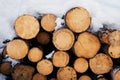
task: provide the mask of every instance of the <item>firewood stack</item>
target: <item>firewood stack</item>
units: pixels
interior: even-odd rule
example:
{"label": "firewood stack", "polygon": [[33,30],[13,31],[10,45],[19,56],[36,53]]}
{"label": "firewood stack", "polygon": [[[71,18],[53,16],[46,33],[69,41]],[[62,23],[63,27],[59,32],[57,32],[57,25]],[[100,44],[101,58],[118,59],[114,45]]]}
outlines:
{"label": "firewood stack", "polygon": [[[4,65],[4,61],[0,66],[0,72],[4,74],[11,75],[13,80],[107,80],[120,80],[120,73],[119,69],[118,72],[111,73],[111,71],[114,71],[115,65],[119,66],[120,64],[119,57],[120,59],[120,31],[118,30],[112,30],[106,29],[104,32],[100,31],[99,34],[95,34],[89,31],[88,30],[90,26],[91,22],[91,17],[89,13],[85,8],[81,7],[77,7],[70,9],[66,14],[64,19],[66,26],[63,28],[59,29],[55,31],[56,23],[57,16],[53,14],[47,14],[43,15],[41,19],[39,19],[31,15],[26,14],[18,17],[15,22],[14,24],[14,28],[17,35],[18,35],[17,39],[15,39],[9,42],[5,48],[3,52],[3,56],[7,55],[11,58],[18,60],[20,60],[20,64],[17,64],[13,69],[13,71],[7,69],[10,69],[4,66],[10,65],[7,61]],[[52,54],[51,58],[46,58],[46,57],[50,52],[54,51],[53,56]],[[97,78],[98,75],[104,75],[104,78]]]}

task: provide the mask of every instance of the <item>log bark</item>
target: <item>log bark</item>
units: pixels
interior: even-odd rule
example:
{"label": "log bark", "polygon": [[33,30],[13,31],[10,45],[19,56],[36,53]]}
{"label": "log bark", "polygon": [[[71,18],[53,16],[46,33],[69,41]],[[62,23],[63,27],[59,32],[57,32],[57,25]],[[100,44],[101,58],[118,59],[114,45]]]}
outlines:
{"label": "log bark", "polygon": [[107,73],[112,69],[113,63],[112,59],[107,55],[102,53],[97,54],[96,56],[89,60],[90,69],[91,69],[93,73],[98,74],[103,74]]}
{"label": "log bark", "polygon": [[53,58],[52,56],[53,65],[57,67],[65,67],[69,62],[69,58],[70,60],[68,53],[66,52],[60,51],[58,51],[54,53]]}
{"label": "log bark", "polygon": [[10,57],[14,59],[22,59],[27,55],[28,51],[28,46],[25,41],[24,41],[21,39],[15,39],[17,40],[13,40],[9,42],[6,49],[7,49],[7,52],[9,56]]}
{"label": "log bark", "polygon": [[90,14],[89,13],[85,8],[81,7],[77,7],[73,8],[66,13],[65,20],[67,26],[74,32],[79,33],[87,30],[88,29],[91,22]]}
{"label": "log bark", "polygon": [[84,33],[79,34],[78,38],[74,45],[75,56],[76,55],[78,57],[91,58],[95,56],[99,50],[101,46],[100,42],[97,36],[96,36],[91,33],[87,32],[82,32]]}
{"label": "log bark", "polygon": [[38,33],[40,30],[40,26],[38,20],[33,16],[26,14],[27,15],[23,15],[17,18],[14,24],[14,28],[16,32],[16,34],[20,37],[24,39],[30,39],[35,38]]}
{"label": "log bark", "polygon": [[41,60],[43,56],[43,51],[40,49],[36,47],[33,47],[33,48],[29,50],[28,55],[28,59],[32,62],[37,62]]}
{"label": "log bark", "polygon": [[75,38],[74,39],[74,34],[72,33],[73,32],[68,29],[63,29],[65,28],[61,29],[60,29],[53,33],[53,43],[55,47],[59,50],[61,50],[65,51],[70,49],[73,45]]}
{"label": "log bark", "polygon": [[56,26],[56,21],[55,23],[56,19],[56,16],[53,14],[44,14],[46,15],[42,16],[41,23],[41,27],[46,31],[50,32],[54,31],[54,30]]}

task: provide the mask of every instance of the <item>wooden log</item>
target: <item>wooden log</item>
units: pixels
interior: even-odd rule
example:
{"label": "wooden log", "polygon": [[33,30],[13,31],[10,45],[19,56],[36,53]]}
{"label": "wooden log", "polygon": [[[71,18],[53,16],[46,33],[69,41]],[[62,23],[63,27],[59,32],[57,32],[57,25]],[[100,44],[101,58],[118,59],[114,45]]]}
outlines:
{"label": "wooden log", "polygon": [[12,71],[12,67],[11,62],[3,62],[0,66],[0,73],[1,73],[5,75],[10,75]]}
{"label": "wooden log", "polygon": [[50,35],[46,32],[40,32],[37,36],[37,40],[40,44],[45,45],[49,43],[50,41]]}
{"label": "wooden log", "polygon": [[112,80],[120,80],[120,67],[117,67],[113,69],[111,71]]}
{"label": "wooden log", "polygon": [[25,41],[24,41],[20,39],[15,39],[17,40],[13,40],[8,43],[7,48],[7,52],[10,57],[14,59],[21,59],[25,57],[27,55],[28,51],[28,46]]}
{"label": "wooden log", "polygon": [[34,47],[31,49],[30,50],[28,53],[28,59],[32,62],[37,62],[41,60],[43,56],[43,51],[36,47]]}
{"label": "wooden log", "polygon": [[37,63],[37,70],[40,74],[44,75],[48,75],[52,73],[53,71],[53,66],[52,62],[46,59],[44,59],[40,61]]}
{"label": "wooden log", "polygon": [[116,30],[114,31],[110,34],[110,35],[109,39],[111,44],[108,49],[108,51],[109,55],[113,58],[120,58],[120,30]]}
{"label": "wooden log", "polygon": [[74,68],[77,72],[82,73],[86,72],[88,69],[88,61],[84,58],[79,58],[77,59],[76,59],[73,65],[74,65]]}
{"label": "wooden log", "polygon": [[56,21],[55,23],[56,19],[56,16],[53,14],[44,14],[46,15],[42,16],[41,23],[41,27],[46,31],[51,32],[55,29],[56,25]]}
{"label": "wooden log", "polygon": [[59,67],[65,67],[69,62],[69,58],[70,60],[68,53],[63,51],[59,51],[55,52],[52,58],[53,64],[54,66]]}
{"label": "wooden log", "polygon": [[109,72],[112,68],[113,64],[112,60],[108,55],[101,53],[100,53],[95,56],[96,57],[91,58],[89,62],[90,68],[91,69],[93,73],[98,74],[104,74]]}
{"label": "wooden log", "polygon": [[74,41],[75,37],[74,39],[74,34],[72,33],[73,32],[68,29],[63,29],[65,28],[61,29],[60,29],[53,33],[53,43],[55,47],[59,50],[64,50],[62,51],[69,50],[73,45]]}
{"label": "wooden log", "polygon": [[52,78],[49,80],[58,80],[56,78]]}
{"label": "wooden log", "polygon": [[36,36],[38,33],[40,29],[40,26],[38,20],[33,16],[26,14],[24,15],[23,15],[17,18],[14,24],[14,28],[16,32],[16,34],[20,37],[24,39],[32,39],[32,38],[36,37]]}
{"label": "wooden log", "polygon": [[46,76],[45,76],[41,74],[37,73],[33,76],[32,80],[47,80]]}
{"label": "wooden log", "polygon": [[106,78],[102,77],[100,78],[96,79],[98,80],[108,80]]}
{"label": "wooden log", "polygon": [[99,50],[101,46],[99,39],[94,35],[92,33],[86,32],[82,32],[84,33],[79,34],[78,38],[74,45],[74,46],[75,55],[78,57],[91,58],[95,56]]}
{"label": "wooden log", "polygon": [[110,45],[108,49],[108,51],[109,55],[113,58],[120,58],[120,45]]}
{"label": "wooden log", "polygon": [[93,80],[87,75],[83,75],[81,76],[80,76],[79,80]]}
{"label": "wooden log", "polygon": [[87,30],[88,29],[91,22],[90,14],[89,13],[85,8],[81,7],[77,7],[73,8],[66,13],[65,21],[67,26],[74,32],[79,33]]}
{"label": "wooden log", "polygon": [[110,45],[110,41],[109,38],[112,31],[111,29],[107,28],[102,28],[98,33],[99,38],[102,44],[103,43]]}
{"label": "wooden log", "polygon": [[57,79],[60,80],[77,80],[77,76],[76,72],[72,67],[68,66],[64,67],[63,67],[58,70],[57,75]]}
{"label": "wooden log", "polygon": [[120,45],[120,30],[116,30],[112,32],[111,33],[109,38],[110,44],[115,46],[116,45]]}
{"label": "wooden log", "polygon": [[7,58],[7,54],[8,56],[7,51],[5,46],[2,52],[2,56],[3,58]]}
{"label": "wooden log", "polygon": [[17,64],[14,68],[13,73],[12,71],[12,76],[13,80],[31,80],[32,78],[32,76],[35,70],[33,67],[27,65]]}

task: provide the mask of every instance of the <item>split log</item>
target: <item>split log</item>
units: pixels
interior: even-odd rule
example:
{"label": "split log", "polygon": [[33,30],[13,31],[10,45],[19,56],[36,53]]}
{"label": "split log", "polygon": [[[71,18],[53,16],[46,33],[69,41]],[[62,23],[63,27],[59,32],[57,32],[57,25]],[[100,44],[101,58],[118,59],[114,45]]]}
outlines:
{"label": "split log", "polygon": [[43,51],[36,47],[34,47],[31,49],[30,50],[28,53],[28,59],[32,62],[37,62],[41,60],[43,56]]}
{"label": "split log", "polygon": [[60,51],[58,51],[54,53],[53,58],[52,56],[53,65],[57,67],[65,67],[69,62],[69,58],[70,60],[68,53],[66,52]]}
{"label": "split log", "polygon": [[65,21],[67,26],[74,32],[79,33],[87,30],[88,29],[91,22],[90,14],[88,12],[85,8],[81,7],[77,7],[73,8],[66,13]]}
{"label": "split log", "polygon": [[10,57],[14,59],[22,59],[27,55],[28,51],[28,46],[25,41],[24,41],[20,39],[15,39],[17,40],[13,40],[8,43],[7,48],[7,52]]}
{"label": "split log", "polygon": [[35,37],[36,37],[36,36],[38,33],[40,29],[40,26],[38,20],[33,16],[26,14],[27,15],[23,15],[17,18],[14,24],[14,28],[16,32],[16,34],[20,37],[24,39],[31,39]]}
{"label": "split log", "polygon": [[91,58],[95,56],[99,50],[101,46],[99,39],[96,37],[98,36],[96,36],[91,33],[87,32],[82,32],[84,33],[79,34],[78,38],[74,45],[75,56],[76,55],[78,57]]}
{"label": "split log", "polygon": [[46,15],[42,16],[41,23],[41,27],[46,31],[51,32],[55,29],[56,25],[56,21],[55,23],[56,19],[56,16],[53,14],[44,14]]}
{"label": "split log", "polygon": [[96,57],[91,58],[89,62],[90,68],[91,69],[93,73],[98,74],[104,74],[109,72],[112,68],[113,64],[112,60],[108,55],[101,53],[100,53],[95,56]]}
{"label": "split log", "polygon": [[46,76],[45,76],[41,74],[37,73],[33,76],[32,80],[47,80]]}
{"label": "split log", "polygon": [[40,61],[37,63],[37,70],[40,74],[44,75],[48,75],[52,73],[53,71],[53,66],[52,62],[46,59],[44,59]]}
{"label": "split log", "polygon": [[93,80],[87,75],[83,75],[81,76],[80,76],[79,80]]}
{"label": "split log", "polygon": [[77,58],[79,59],[76,59],[73,65],[74,65],[74,68],[77,72],[82,73],[86,72],[88,69],[88,61],[86,59],[82,58]]}
{"label": "split log", "polygon": [[60,80],[77,80],[77,76],[76,72],[72,67],[66,66],[67,67],[63,67],[58,70],[57,75],[57,79]]}
{"label": "split log", "polygon": [[61,29],[60,29],[53,33],[53,43],[55,47],[59,50],[65,50],[63,51],[68,50],[73,46],[73,45],[75,38],[74,39],[74,34],[72,33],[73,32],[68,29],[63,29],[65,28]]}

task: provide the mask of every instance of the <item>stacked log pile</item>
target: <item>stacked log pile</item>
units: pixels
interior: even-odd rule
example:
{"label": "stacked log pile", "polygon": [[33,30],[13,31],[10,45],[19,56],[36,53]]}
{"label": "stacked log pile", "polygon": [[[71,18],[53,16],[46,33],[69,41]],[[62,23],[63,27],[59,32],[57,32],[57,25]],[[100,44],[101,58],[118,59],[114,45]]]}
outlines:
{"label": "stacked log pile", "polygon": [[[55,31],[56,23],[57,16],[53,14],[47,14],[43,15],[41,19],[37,19],[36,17],[27,14],[19,16],[16,20],[14,24],[14,29],[19,38],[11,40],[6,46],[3,51],[2,57],[5,58],[6,55],[11,58],[18,60],[20,60],[20,64],[15,65],[13,69],[11,69],[11,63],[9,62],[2,62],[0,65],[0,73],[11,76],[13,80],[120,80],[120,72],[119,68],[116,72],[114,72],[115,68],[115,66],[120,66],[120,60],[119,62],[120,54],[120,31],[118,30],[113,30],[107,29],[103,32],[101,31],[97,34],[95,34],[89,31],[88,30],[90,26],[91,22],[91,17],[89,13],[85,8],[80,7],[76,7],[71,9],[66,13],[64,20],[66,25],[64,28],[59,29]],[[47,56],[50,52],[54,51],[53,56],[52,54],[51,58],[46,58],[46,54]],[[101,77],[97,78],[98,75],[102,75],[105,77]]]}

